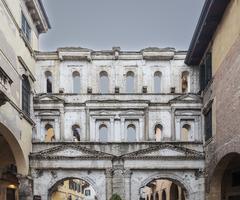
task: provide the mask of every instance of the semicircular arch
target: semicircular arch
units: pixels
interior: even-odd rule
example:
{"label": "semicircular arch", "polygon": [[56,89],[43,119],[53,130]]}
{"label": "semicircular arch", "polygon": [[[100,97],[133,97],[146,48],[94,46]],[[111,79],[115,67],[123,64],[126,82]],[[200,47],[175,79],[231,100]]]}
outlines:
{"label": "semicircular arch", "polygon": [[189,184],[187,183],[186,182],[183,178],[179,176],[174,174],[166,173],[161,174],[157,173],[158,174],[154,174],[150,176],[144,180],[142,181],[140,189],[141,188],[146,186],[146,185],[154,180],[160,179],[164,179],[169,180],[178,185],[182,187],[186,192],[186,196],[187,200],[191,199],[190,198],[190,194],[191,194],[193,190]]}
{"label": "semicircular arch", "polygon": [[75,179],[77,179],[85,181],[89,184],[90,184],[94,191],[95,191],[97,198],[97,199],[101,199],[99,198],[100,196],[100,194],[94,181],[89,177],[85,177],[79,176],[81,177],[71,176],[67,176],[63,178],[62,177],[56,180],[56,182],[50,186],[50,188],[48,190],[48,200],[51,200],[51,196],[54,191],[58,185],[62,182],[66,180]]}
{"label": "semicircular arch", "polygon": [[28,154],[26,157],[27,157],[26,159],[24,155],[24,151],[23,149],[19,143],[17,139],[14,135],[13,132],[2,123],[0,121],[0,133],[4,138],[8,144],[11,150],[14,157],[16,163],[17,171],[19,174],[26,175],[28,174],[28,164],[27,159]]}

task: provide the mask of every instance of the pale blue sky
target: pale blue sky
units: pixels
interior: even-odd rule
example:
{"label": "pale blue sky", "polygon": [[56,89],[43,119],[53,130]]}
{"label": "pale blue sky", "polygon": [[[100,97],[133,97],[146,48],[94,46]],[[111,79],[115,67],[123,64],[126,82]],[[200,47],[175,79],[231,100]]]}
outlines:
{"label": "pale blue sky", "polygon": [[187,50],[203,6],[204,0],[43,0],[44,5],[48,15],[52,28],[49,32],[40,36],[40,50],[55,50],[59,47],[72,46],[79,46],[89,48],[96,50],[110,49],[114,46],[119,46],[124,50],[139,50],[143,48],[151,46],[162,47],[174,47],[179,50]]}

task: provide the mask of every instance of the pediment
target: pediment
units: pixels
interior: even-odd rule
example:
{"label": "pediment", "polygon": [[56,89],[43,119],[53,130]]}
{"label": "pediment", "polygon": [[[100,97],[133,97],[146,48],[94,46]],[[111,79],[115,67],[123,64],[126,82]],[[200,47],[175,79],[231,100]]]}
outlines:
{"label": "pediment", "polygon": [[182,103],[180,102],[187,103],[185,102],[190,103],[192,103],[190,102],[195,103],[201,103],[202,100],[200,96],[199,95],[191,94],[184,94],[186,95],[182,95],[175,98],[169,101],[172,103],[179,103],[177,102]]}
{"label": "pediment", "polygon": [[160,145],[159,145],[151,147],[134,152],[127,154],[126,154],[122,157],[126,158],[137,159],[149,159],[153,158],[154,159],[158,158],[163,159],[172,159],[170,158],[179,159],[202,159],[204,155],[200,152],[189,149],[175,145],[167,144],[162,144]]}
{"label": "pediment", "polygon": [[113,155],[98,151],[86,148],[87,147],[82,147],[78,144],[73,144],[69,145],[63,145],[55,147],[45,150],[39,152],[33,153],[31,155],[32,158],[45,159],[72,159],[76,158],[83,159],[92,159],[97,158],[95,159],[104,158],[111,158],[114,156]]}
{"label": "pediment", "polygon": [[43,101],[50,101],[59,102],[63,102],[65,101],[61,98],[51,94],[43,94],[45,95],[40,95],[35,97],[34,100],[36,101],[40,101],[38,102]]}

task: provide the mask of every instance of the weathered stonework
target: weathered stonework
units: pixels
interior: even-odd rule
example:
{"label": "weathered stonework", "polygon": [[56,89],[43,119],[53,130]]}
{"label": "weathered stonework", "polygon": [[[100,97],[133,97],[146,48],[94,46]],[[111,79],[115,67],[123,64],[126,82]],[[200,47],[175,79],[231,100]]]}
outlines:
{"label": "weathered stonework", "polygon": [[[204,156],[202,142],[202,122],[201,113],[202,99],[197,95],[198,87],[198,70],[184,65],[183,60],[185,56],[185,52],[177,52],[173,49],[145,49],[139,52],[125,52],[118,49],[100,52],[79,48],[62,48],[55,52],[38,53],[37,57],[38,63],[37,80],[39,87],[34,99],[34,111],[37,131],[33,137],[33,151],[30,157],[31,172],[34,182],[34,195],[39,195],[44,200],[49,200],[52,188],[60,181],[69,178],[77,178],[87,181],[94,189],[98,200],[109,200],[113,193],[119,194],[123,200],[133,200],[142,198],[141,189],[154,179],[169,179],[184,188],[187,200],[204,200],[204,178],[200,172],[204,171]],[[109,88],[107,93],[101,94],[99,74],[103,71],[108,74]],[[126,92],[127,83],[126,75],[130,71],[134,73],[134,87],[133,92]],[[80,89],[79,93],[73,93],[74,84],[72,74],[77,71],[80,75]],[[155,71],[161,72],[161,91],[155,93],[154,76]],[[181,78],[183,72],[189,73],[187,93],[182,92]],[[52,93],[46,93],[46,71],[51,72],[52,76]],[[46,127],[49,123],[54,131],[53,142],[45,142],[47,132]],[[101,125],[107,126],[107,141],[101,141],[101,134],[100,129]],[[73,125],[78,125],[80,141],[75,142],[72,129]],[[134,138],[129,138],[128,126],[135,127]],[[189,128],[186,135],[182,127],[187,124]],[[160,134],[157,138],[156,127],[160,127]]]}

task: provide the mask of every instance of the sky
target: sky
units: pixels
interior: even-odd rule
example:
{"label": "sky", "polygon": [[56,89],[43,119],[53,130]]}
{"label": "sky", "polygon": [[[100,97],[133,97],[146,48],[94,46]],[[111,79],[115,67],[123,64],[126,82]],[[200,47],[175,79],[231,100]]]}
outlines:
{"label": "sky", "polygon": [[40,36],[40,50],[45,51],[53,51],[60,47],[82,47],[97,50],[108,50],[118,46],[123,50],[140,50],[149,47],[173,47],[179,50],[187,50],[189,46],[192,37],[203,6],[204,0],[42,0],[52,27],[48,32]]}

